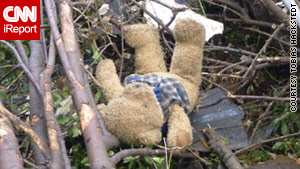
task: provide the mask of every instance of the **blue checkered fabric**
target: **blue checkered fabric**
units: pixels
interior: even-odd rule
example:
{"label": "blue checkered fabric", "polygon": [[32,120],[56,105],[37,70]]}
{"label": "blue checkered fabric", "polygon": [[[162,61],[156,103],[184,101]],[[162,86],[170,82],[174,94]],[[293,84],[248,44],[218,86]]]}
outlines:
{"label": "blue checkered fabric", "polygon": [[124,81],[125,86],[130,83],[135,82],[140,82],[148,84],[149,86],[153,88],[153,91],[157,99],[160,103],[161,106],[164,113],[167,113],[170,106],[174,104],[178,104],[182,106],[187,114],[188,113],[190,112],[189,107],[189,101],[188,97],[184,88],[179,82],[179,81],[174,78],[163,77],[156,74],[149,74],[143,75],[133,74],[128,76],[127,76]]}

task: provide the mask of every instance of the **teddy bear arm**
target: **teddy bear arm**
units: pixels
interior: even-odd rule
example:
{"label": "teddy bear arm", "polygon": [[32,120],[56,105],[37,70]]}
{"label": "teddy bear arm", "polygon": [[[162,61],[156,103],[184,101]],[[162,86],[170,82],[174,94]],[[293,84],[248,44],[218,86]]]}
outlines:
{"label": "teddy bear arm", "polygon": [[174,36],[176,43],[173,54],[170,70],[170,72],[178,75],[183,78],[188,80],[194,84],[194,85],[198,86],[200,85],[201,75],[202,61],[203,53],[203,49],[205,41],[205,29],[203,25],[191,19],[179,19],[176,23],[174,30]]}
{"label": "teddy bear arm", "polygon": [[190,144],[191,144],[193,138],[192,135],[192,129],[190,121],[184,110],[180,105],[176,104],[174,105],[172,105],[169,109],[170,113],[168,119],[168,128],[167,141],[168,147],[184,147]]}
{"label": "teddy bear arm", "polygon": [[102,91],[106,97],[108,101],[113,100],[111,99],[116,98],[118,97],[123,93],[124,87],[121,85],[120,80],[117,74],[115,66],[112,60],[108,59],[103,59],[98,65],[96,71],[96,77],[100,85]]}

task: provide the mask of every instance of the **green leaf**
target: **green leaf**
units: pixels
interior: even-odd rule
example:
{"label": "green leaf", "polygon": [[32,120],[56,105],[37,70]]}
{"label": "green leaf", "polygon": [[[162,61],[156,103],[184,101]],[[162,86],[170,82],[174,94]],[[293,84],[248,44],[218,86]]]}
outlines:
{"label": "green leaf", "polygon": [[283,146],[283,142],[277,142],[273,145],[272,149],[275,150],[281,150]]}
{"label": "green leaf", "polygon": [[146,157],[145,155],[144,160],[148,165],[152,165],[153,163],[151,159],[147,156]]}
{"label": "green leaf", "polygon": [[70,90],[68,86],[64,86],[62,92],[63,90],[62,94],[64,98],[68,97],[70,94]]}
{"label": "green leaf", "polygon": [[81,164],[88,164],[88,158],[86,157],[81,160]]}
{"label": "green leaf", "polygon": [[4,101],[4,102],[8,102],[9,100],[8,95],[4,92],[0,90],[0,99]]}
{"label": "green leaf", "polygon": [[124,163],[127,163],[131,161],[135,161],[136,159],[136,157],[134,156],[129,156],[125,158],[124,157],[124,161],[123,159]]}
{"label": "green leaf", "polygon": [[102,97],[102,93],[100,89],[99,92],[98,90],[94,97],[95,102],[98,103],[101,97]]}
{"label": "green leaf", "polygon": [[72,136],[73,138],[78,136],[81,135],[81,131],[78,127],[74,126],[73,128],[72,126]]}
{"label": "green leaf", "polygon": [[63,125],[70,121],[71,119],[71,117],[63,117],[58,119],[58,124]]}
{"label": "green leaf", "polygon": [[92,44],[92,48],[93,54],[92,58],[96,60],[99,55],[99,53],[100,49],[94,44]]}
{"label": "green leaf", "polygon": [[164,159],[163,157],[152,157],[152,160],[161,165],[162,163],[163,165]]}
{"label": "green leaf", "polygon": [[284,135],[288,134],[289,130],[287,124],[284,122],[281,127],[281,133]]}
{"label": "green leaf", "polygon": [[129,169],[132,169],[136,162],[137,161],[132,160],[132,162],[131,160],[128,166]]}
{"label": "green leaf", "polygon": [[108,156],[111,157],[115,154],[114,151],[109,150],[111,151],[108,152]]}
{"label": "green leaf", "polygon": [[140,162],[142,161],[138,161],[139,167],[139,169],[145,169],[144,165]]}
{"label": "green leaf", "polygon": [[56,92],[52,92],[53,99],[55,104],[58,104],[62,99],[62,97]]}

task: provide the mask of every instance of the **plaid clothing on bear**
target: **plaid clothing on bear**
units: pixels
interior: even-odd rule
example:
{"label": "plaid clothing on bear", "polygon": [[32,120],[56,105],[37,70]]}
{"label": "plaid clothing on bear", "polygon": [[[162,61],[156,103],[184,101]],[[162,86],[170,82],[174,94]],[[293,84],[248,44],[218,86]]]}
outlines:
{"label": "plaid clothing on bear", "polygon": [[169,107],[174,104],[176,103],[183,107],[186,113],[190,113],[189,106],[189,101],[188,97],[184,88],[179,82],[179,81],[174,78],[163,77],[156,74],[149,74],[143,75],[134,74],[127,76],[124,81],[124,85],[126,86],[128,84],[132,82],[140,82],[145,83],[152,87],[155,95],[158,101],[159,101],[163,111],[167,113]]}

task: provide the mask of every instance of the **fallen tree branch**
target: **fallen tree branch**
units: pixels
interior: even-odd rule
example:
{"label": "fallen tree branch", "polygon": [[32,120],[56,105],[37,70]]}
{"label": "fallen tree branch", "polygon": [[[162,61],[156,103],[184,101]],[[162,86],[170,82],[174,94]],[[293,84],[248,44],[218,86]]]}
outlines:
{"label": "fallen tree branch", "polygon": [[[50,148],[51,152],[52,160],[50,165],[50,169],[60,169],[67,168],[69,167],[64,167],[64,163],[59,142],[58,130],[59,130],[58,124],[56,118],[54,114],[54,104],[52,96],[51,83],[51,77],[54,66],[55,60],[55,52],[51,51],[48,59],[48,62],[43,75],[41,79],[42,89],[43,87],[44,95],[43,99],[45,110],[45,115],[47,127],[47,131],[48,135]],[[42,48],[42,46],[39,47]],[[55,49],[50,49],[53,50]]]}
{"label": "fallen tree branch", "polygon": [[[73,71],[70,61],[72,58],[68,54],[68,52],[73,52],[76,50],[76,46],[71,45],[78,45],[76,41],[72,41],[68,40],[66,43],[70,46],[66,47],[65,42],[62,40],[59,29],[55,20],[54,13],[57,11],[54,11],[50,0],[46,0],[45,5],[48,16],[49,22],[51,27],[51,31],[55,41],[60,58],[64,68],[71,87],[73,99],[80,121],[82,133],[83,133],[84,140],[87,150],[88,158],[92,169],[105,168],[113,168],[109,160],[107,153],[106,148],[104,144],[101,131],[101,127],[98,122],[95,111],[93,109],[90,104],[90,98],[86,86],[82,83],[80,75]],[[61,22],[66,26],[63,31],[70,31],[74,32],[72,13],[71,7],[69,5],[66,1],[59,1],[61,11],[60,16],[65,20]],[[62,35],[67,38],[73,39],[73,34],[71,38],[66,35]]]}
{"label": "fallen tree branch", "polygon": [[289,27],[290,23],[289,22],[289,18],[287,14],[283,12],[283,10],[275,4],[275,2],[271,0],[260,0],[260,1],[266,8],[267,9],[272,12],[275,17],[276,17],[284,23],[286,27]]}
{"label": "fallen tree branch", "polygon": [[49,150],[48,151],[47,146],[40,137],[29,125],[25,123],[17,117],[10,112],[10,111],[5,108],[1,100],[0,101],[0,113],[5,116],[15,125],[21,129],[30,136],[30,137],[35,143],[39,148],[47,160],[50,160],[51,158],[51,156]]}
{"label": "fallen tree branch", "polygon": [[[29,90],[30,118],[30,124],[31,126],[34,130],[41,138],[45,143],[48,142],[47,131],[47,127],[46,123],[45,114],[44,104],[43,100],[34,86],[32,82],[29,82]],[[40,78],[42,71],[43,73],[45,62],[45,58],[42,46],[41,41],[36,40],[32,40],[29,45],[30,47],[30,54],[28,66],[34,78],[40,83]],[[46,168],[46,161],[45,157],[42,156],[42,152],[41,151],[33,141],[31,141],[31,144],[35,161],[36,164],[40,166],[42,165]]]}
{"label": "fallen tree branch", "polygon": [[207,128],[203,130],[203,131],[206,137],[208,138],[210,146],[213,152],[215,152],[220,158],[223,163],[230,169],[243,169],[238,159],[232,151],[225,143],[224,141],[213,128]]}
{"label": "fallen tree branch", "polygon": [[[139,149],[129,149],[121,151],[116,154],[110,158],[110,162],[111,161],[113,165],[115,165],[119,162],[126,157],[131,156],[141,155],[142,156],[163,156],[166,154],[166,151],[162,149],[156,149],[156,150],[145,148],[141,148]],[[197,158],[191,153],[182,153],[178,151],[175,151],[171,153],[173,153],[173,156],[181,157],[186,158]],[[167,151],[167,152],[171,152],[172,151]]]}
{"label": "fallen tree branch", "polygon": [[0,164],[0,168],[3,169],[13,169],[11,168],[19,169],[23,169],[23,164],[22,157],[18,148],[18,142],[16,137],[15,136],[12,124],[11,123],[5,116],[1,115],[0,116]]}

